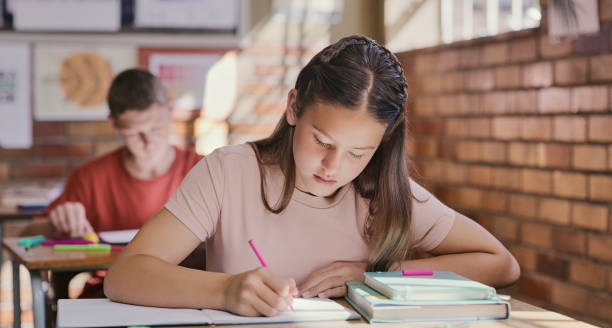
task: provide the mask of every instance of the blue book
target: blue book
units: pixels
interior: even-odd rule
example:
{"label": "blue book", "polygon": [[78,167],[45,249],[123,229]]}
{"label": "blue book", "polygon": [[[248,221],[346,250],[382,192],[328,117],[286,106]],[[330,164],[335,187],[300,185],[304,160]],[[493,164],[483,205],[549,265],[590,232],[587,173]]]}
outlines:
{"label": "blue book", "polygon": [[492,287],[486,285],[476,281],[471,280],[453,272],[444,272],[436,271],[432,276],[402,276],[401,272],[365,272],[365,284],[391,299],[403,301],[457,300],[482,300],[491,298],[496,296],[496,290]]}
{"label": "blue book", "polygon": [[496,295],[488,299],[450,300],[433,300],[407,301],[393,300],[373,289],[361,281],[346,281],[347,291],[346,300],[371,323],[407,323],[425,321],[465,321],[488,320],[499,320],[508,319],[510,312],[510,304]]}

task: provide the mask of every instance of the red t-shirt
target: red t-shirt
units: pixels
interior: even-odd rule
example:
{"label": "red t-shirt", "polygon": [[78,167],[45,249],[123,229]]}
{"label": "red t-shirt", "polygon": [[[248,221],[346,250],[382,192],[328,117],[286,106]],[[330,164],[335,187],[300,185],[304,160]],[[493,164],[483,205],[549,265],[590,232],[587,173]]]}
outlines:
{"label": "red t-shirt", "polygon": [[84,205],[87,218],[95,231],[104,231],[140,228],[144,223],[160,210],[177,189],[185,176],[202,157],[194,152],[175,147],[175,159],[167,171],[161,176],[151,179],[145,180],[132,176],[127,170],[122,160],[122,148],[93,159],[74,169],[66,182],[63,193],[45,209],[45,216],[55,207],[65,202],[80,202]]}

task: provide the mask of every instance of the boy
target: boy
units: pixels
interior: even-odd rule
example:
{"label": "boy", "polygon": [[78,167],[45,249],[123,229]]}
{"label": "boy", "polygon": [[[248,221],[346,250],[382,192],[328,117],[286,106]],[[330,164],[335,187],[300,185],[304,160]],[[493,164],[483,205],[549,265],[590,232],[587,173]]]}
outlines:
{"label": "boy", "polygon": [[[45,212],[56,231],[66,234],[83,234],[88,232],[139,228],[162,207],[174,193],[187,173],[203,157],[192,151],[180,149],[169,144],[171,115],[165,90],[161,82],[151,73],[142,69],[128,69],[117,75],[110,86],[107,99],[110,112],[108,119],[116,130],[122,137],[124,145],[113,151],[90,160],[72,171],[65,185],[63,193],[47,207]],[[63,274],[55,274],[53,278],[55,298],[67,298],[68,283],[76,271]],[[101,277],[93,277],[85,288],[84,296],[102,296]]]}

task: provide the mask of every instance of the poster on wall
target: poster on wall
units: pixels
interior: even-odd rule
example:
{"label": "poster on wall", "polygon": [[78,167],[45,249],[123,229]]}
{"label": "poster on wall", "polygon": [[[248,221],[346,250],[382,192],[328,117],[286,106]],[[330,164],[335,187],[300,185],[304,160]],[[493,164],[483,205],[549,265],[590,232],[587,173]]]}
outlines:
{"label": "poster on wall", "polygon": [[[147,68],[162,81],[168,92],[173,113],[174,119],[188,119],[200,116],[201,111],[205,105],[207,91],[211,73],[217,69],[226,51],[220,50],[196,49],[170,49],[140,48],[139,53],[139,64]],[[225,88],[233,88],[231,84]]]}
{"label": "poster on wall", "polygon": [[0,147],[5,148],[29,148],[32,144],[32,126],[30,100],[30,60],[31,56],[30,45],[27,43],[13,43],[5,42],[0,45]]}
{"label": "poster on wall", "polygon": [[240,4],[240,0],[186,0],[178,1],[156,0],[136,0],[135,5],[135,19],[134,24],[136,27],[153,28],[188,28],[222,30],[230,30],[238,27]]}
{"label": "poster on wall", "polygon": [[34,48],[34,116],[36,120],[45,121],[70,120],[105,120],[108,115],[108,108],[106,102],[106,97],[111,81],[116,74],[125,69],[137,66],[137,51],[135,47],[106,45],[65,45],[37,44]]}

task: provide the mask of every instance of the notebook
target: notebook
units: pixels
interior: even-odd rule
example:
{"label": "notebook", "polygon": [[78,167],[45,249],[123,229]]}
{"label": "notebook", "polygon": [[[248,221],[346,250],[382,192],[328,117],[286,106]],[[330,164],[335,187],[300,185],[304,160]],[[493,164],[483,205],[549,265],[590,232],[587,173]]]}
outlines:
{"label": "notebook", "polygon": [[348,291],[346,297],[347,301],[371,323],[406,323],[422,321],[464,321],[487,320],[499,320],[508,318],[510,311],[509,303],[496,296],[483,300],[439,300],[405,301],[392,300],[360,281],[346,281]]}
{"label": "notebook", "polygon": [[361,319],[359,314],[331,300],[314,298],[309,299],[295,298],[293,305],[295,312],[289,310],[270,317],[245,317],[222,311],[207,309],[190,309],[163,308],[132,305],[110,301],[109,299],[62,299],[58,300],[57,327],[62,328],[85,327],[151,326],[168,325],[213,325],[275,323],[306,321],[345,320]]}
{"label": "notebook", "polygon": [[364,281],[367,285],[393,300],[415,301],[426,300],[453,300],[486,299],[496,296],[496,289],[476,281],[471,280],[453,272],[441,272],[437,271],[431,276],[402,276],[401,272],[366,272]]}

